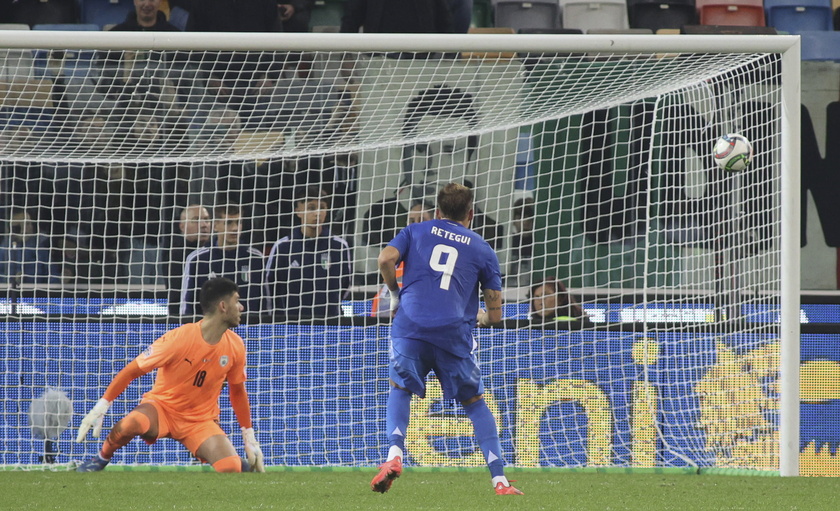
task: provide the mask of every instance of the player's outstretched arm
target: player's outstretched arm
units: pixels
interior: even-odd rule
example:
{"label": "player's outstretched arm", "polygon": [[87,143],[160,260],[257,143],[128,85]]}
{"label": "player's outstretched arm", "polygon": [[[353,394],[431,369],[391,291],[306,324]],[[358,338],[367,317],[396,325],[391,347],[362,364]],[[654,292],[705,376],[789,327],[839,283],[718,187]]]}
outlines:
{"label": "player's outstretched arm", "polygon": [[93,429],[92,434],[93,438],[98,438],[100,434],[105,414],[107,413],[110,408],[112,402],[101,397],[94,406],[82,420],[76,438],[76,442],[82,442],[89,430]]}
{"label": "player's outstretched arm", "polygon": [[244,383],[238,383],[236,384],[229,384],[229,391],[231,404],[238,421],[241,427],[246,458],[251,468],[251,471],[258,472],[265,472],[264,463],[264,457],[259,443],[256,439],[255,433],[252,424],[249,399]]}
{"label": "player's outstretched arm", "polygon": [[386,246],[380,253],[377,260],[379,270],[383,280],[390,292],[391,313],[395,312],[399,304],[399,294],[400,290],[396,274],[396,267],[400,260],[400,252],[395,248],[391,246]]}
{"label": "player's outstretched arm", "polygon": [[128,386],[133,380],[147,373],[140,368],[136,361],[132,361],[121,370],[114,378],[104,394],[94,406],[88,414],[82,419],[75,442],[83,441],[88,431],[92,430],[92,436],[97,439],[100,434],[105,414],[107,413],[112,403]]}
{"label": "player's outstretched arm", "polygon": [[477,318],[478,325],[482,327],[488,327],[500,323],[502,319],[502,294],[500,290],[485,289],[483,294],[486,308],[486,311],[479,311]]}

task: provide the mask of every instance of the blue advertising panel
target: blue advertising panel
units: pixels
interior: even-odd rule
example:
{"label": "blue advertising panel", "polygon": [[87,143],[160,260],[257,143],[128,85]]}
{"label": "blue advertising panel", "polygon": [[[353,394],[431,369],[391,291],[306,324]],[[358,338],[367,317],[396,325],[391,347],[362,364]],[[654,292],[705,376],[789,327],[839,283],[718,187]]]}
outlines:
{"label": "blue advertising panel", "polygon": [[[479,330],[479,357],[485,378],[488,402],[496,413],[507,461],[518,466],[573,467],[607,464],[621,466],[737,466],[746,459],[758,468],[775,469],[773,456],[762,458],[761,449],[777,430],[778,411],[774,406],[776,338],[762,334],[721,335],[710,332],[662,333],[520,330]],[[389,326],[333,326],[259,325],[238,327],[249,351],[249,388],[255,425],[269,465],[376,465],[387,450],[384,432]],[[72,443],[79,421],[100,396],[116,372],[171,326],[139,323],[81,323],[31,322],[0,324],[0,435],[2,464],[35,463],[44,443],[32,437],[26,418],[29,403],[47,387],[62,388],[74,403],[73,425],[58,438],[59,460],[79,459],[96,451],[99,442]],[[840,434],[836,417],[840,371],[836,347],[839,335],[803,335],[803,370],[802,449],[837,446]],[[428,399],[415,401],[409,441],[409,464],[481,465],[458,406],[437,399],[431,380]],[[167,438],[150,447],[136,440],[117,453],[116,463],[190,463],[187,451]],[[142,392],[151,387],[151,374],[134,383],[116,402],[106,420],[106,428],[137,403]],[[239,431],[223,391],[221,423],[227,432]]]}

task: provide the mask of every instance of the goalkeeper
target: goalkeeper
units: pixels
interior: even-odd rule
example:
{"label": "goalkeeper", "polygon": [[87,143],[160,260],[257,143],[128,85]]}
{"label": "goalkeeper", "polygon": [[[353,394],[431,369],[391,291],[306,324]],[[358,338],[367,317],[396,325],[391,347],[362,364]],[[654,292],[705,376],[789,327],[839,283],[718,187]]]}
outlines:
{"label": "goalkeeper", "polygon": [[239,325],[242,309],[236,284],[226,278],[216,278],[207,281],[200,289],[200,302],[205,312],[202,321],[183,325],[167,332],[117,374],[102,397],[81,422],[76,441],[81,442],[91,428],[94,438],[99,436],[104,416],[111,404],[133,380],[153,370],[158,369],[153,389],[144,394],[140,404],[113,426],[98,454],[76,468],[81,472],[99,471],[105,468],[115,451],[139,435],[148,445],[163,437],[170,437],[180,442],[197,458],[212,465],[217,472],[242,472],[244,464],[227,436],[218,424],[220,392],[225,381],[229,384],[230,401],[241,428],[250,471],[264,472],[263,456],[252,427],[249,399],[245,386],[246,351],[242,338],[229,329]]}

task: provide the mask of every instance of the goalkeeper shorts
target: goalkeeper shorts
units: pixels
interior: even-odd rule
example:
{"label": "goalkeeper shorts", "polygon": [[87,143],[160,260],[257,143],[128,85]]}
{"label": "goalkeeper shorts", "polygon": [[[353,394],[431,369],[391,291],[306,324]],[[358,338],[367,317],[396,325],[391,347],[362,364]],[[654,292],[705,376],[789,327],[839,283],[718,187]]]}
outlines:
{"label": "goalkeeper shorts", "polygon": [[[143,399],[140,404],[152,404],[158,412],[158,438],[170,437],[183,444],[194,456],[202,444],[209,438],[216,435],[226,435],[217,422],[213,420],[195,421],[187,421],[177,418],[157,401]],[[151,445],[155,441],[145,441]]]}

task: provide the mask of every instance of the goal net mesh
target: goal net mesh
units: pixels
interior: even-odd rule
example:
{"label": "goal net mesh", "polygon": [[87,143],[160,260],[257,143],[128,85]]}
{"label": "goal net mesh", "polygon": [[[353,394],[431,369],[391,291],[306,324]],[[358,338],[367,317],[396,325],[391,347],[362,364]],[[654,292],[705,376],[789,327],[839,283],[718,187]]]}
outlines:
{"label": "goal net mesh", "polygon": [[[0,325],[0,464],[30,467],[63,465],[97,453],[101,439],[74,443],[77,426],[118,371],[165,331],[200,314],[195,289],[210,276],[226,276],[239,283],[247,321],[237,329],[249,349],[248,384],[257,434],[269,465],[377,465],[386,453],[385,414],[389,338],[388,301],[376,271],[376,255],[405,224],[433,216],[437,188],[453,180],[474,188],[476,215],[473,227],[496,249],[504,276],[504,327],[476,331],[488,402],[497,419],[506,461],[521,467],[715,467],[778,470],[779,260],[781,107],[781,55],[772,53],[570,52],[553,43],[543,52],[454,51],[450,53],[310,51],[291,52],[79,49],[6,49],[0,56],[0,163],[2,167],[2,321]],[[461,406],[444,400],[433,377],[426,399],[413,402],[406,463],[417,466],[482,466],[484,462]],[[165,438],[150,446],[137,439],[116,453],[113,465],[197,463],[176,441]],[[756,155],[747,171],[725,174],[711,159],[715,139],[735,131],[751,139]],[[149,390],[153,375],[145,375],[117,400],[105,420],[105,432]],[[223,389],[221,423],[241,452],[239,429]],[[54,391],[64,392],[73,404],[70,421]],[[558,307],[532,318],[533,306],[554,302]]]}

